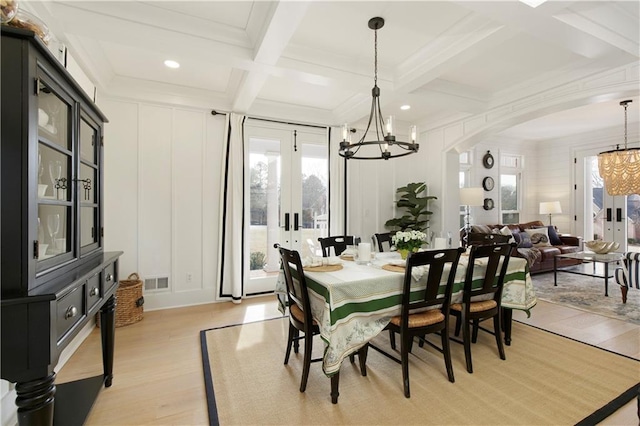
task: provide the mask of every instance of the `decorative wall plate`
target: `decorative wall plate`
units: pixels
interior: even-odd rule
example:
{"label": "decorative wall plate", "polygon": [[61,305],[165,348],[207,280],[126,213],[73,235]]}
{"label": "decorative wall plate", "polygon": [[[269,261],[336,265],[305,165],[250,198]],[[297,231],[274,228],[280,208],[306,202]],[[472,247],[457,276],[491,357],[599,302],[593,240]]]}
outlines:
{"label": "decorative wall plate", "polygon": [[483,208],[486,210],[492,210],[494,207],[494,202],[492,198],[485,198]]}
{"label": "decorative wall plate", "polygon": [[483,158],[483,164],[485,168],[490,169],[494,166],[494,158],[490,152],[491,151],[487,151]]}
{"label": "decorative wall plate", "polygon": [[485,177],[482,182],[482,185],[485,191],[490,191],[494,189],[494,181],[492,177]]}

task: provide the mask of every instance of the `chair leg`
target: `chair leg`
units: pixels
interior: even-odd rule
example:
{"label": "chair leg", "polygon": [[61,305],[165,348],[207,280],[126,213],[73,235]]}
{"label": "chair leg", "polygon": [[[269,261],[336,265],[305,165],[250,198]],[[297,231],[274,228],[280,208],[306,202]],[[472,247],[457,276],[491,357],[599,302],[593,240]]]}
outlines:
{"label": "chair leg", "polygon": [[455,336],[459,336],[461,328],[461,315],[455,315],[456,319],[455,330],[454,334]]}
{"label": "chair leg", "polygon": [[501,330],[500,326],[501,322],[501,316],[499,311],[493,318],[494,326],[494,331],[495,337],[498,347],[500,357],[503,361],[506,359]]}
{"label": "chair leg", "polygon": [[369,345],[365,344],[358,352],[359,363],[362,377],[367,375],[366,364],[367,357],[368,353],[368,349]]}
{"label": "chair leg", "polygon": [[292,346],[295,332],[294,333],[295,328],[290,322],[289,327],[288,338],[286,351],[284,363],[287,366]]}
{"label": "chair leg", "polygon": [[389,333],[391,348],[394,350],[396,350],[395,333],[393,330],[389,329]]}
{"label": "chair leg", "polygon": [[304,338],[305,342],[304,353],[303,370],[301,384],[300,388],[300,392],[305,392],[310,368],[312,354],[313,340],[313,333],[310,332],[305,334]]}
{"label": "chair leg", "polygon": [[622,299],[622,303],[625,304],[626,304],[627,300],[628,288],[627,286],[621,286]]}
{"label": "chair leg", "polygon": [[465,311],[463,311],[461,320],[463,328],[463,337],[465,353],[466,365],[468,373],[473,373],[472,365],[471,350],[471,337],[470,326],[469,322],[466,317],[467,316]]}
{"label": "chair leg", "polygon": [[451,357],[449,336],[445,329],[441,331],[441,335],[443,352],[448,378],[451,383],[455,382],[453,370]]}
{"label": "chair leg", "polygon": [[477,319],[473,321],[473,328],[472,339],[472,343],[477,343],[478,332],[479,328],[479,323],[480,323],[479,319]]}
{"label": "chair leg", "polygon": [[294,334],[294,338],[293,343],[294,353],[299,353],[299,330],[294,327],[293,328]]}
{"label": "chair leg", "polygon": [[401,334],[401,358],[402,372],[404,388],[404,395],[406,398],[410,398],[409,373],[408,361],[408,357],[410,350],[410,345],[414,337]]}

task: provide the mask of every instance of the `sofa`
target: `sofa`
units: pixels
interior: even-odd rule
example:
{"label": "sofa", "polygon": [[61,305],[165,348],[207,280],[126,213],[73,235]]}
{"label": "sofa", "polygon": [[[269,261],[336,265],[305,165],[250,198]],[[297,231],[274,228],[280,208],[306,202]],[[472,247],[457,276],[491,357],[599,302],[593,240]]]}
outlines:
{"label": "sofa", "polygon": [[[533,221],[528,223],[500,225],[472,225],[469,240],[469,244],[486,244],[502,242],[514,242],[518,245],[512,250],[512,256],[521,257],[527,259],[531,274],[535,273],[553,271],[554,265],[554,256],[561,254],[578,252],[583,250],[583,243],[581,237],[558,234],[554,226],[545,226],[541,221]],[[582,263],[579,259],[557,258],[558,267],[570,266]]]}

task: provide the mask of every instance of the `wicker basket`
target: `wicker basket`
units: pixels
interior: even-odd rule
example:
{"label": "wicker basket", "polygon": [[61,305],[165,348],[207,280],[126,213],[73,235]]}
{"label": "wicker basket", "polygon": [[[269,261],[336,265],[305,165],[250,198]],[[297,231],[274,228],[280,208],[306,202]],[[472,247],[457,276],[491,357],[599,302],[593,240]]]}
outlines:
{"label": "wicker basket", "polygon": [[[144,299],[142,295],[142,287],[143,283],[137,273],[133,273],[125,280],[120,280],[116,294],[117,302],[115,316],[115,326],[120,327],[132,324],[138,322],[143,319],[143,311]],[[100,314],[96,314],[96,324],[100,327]]]}

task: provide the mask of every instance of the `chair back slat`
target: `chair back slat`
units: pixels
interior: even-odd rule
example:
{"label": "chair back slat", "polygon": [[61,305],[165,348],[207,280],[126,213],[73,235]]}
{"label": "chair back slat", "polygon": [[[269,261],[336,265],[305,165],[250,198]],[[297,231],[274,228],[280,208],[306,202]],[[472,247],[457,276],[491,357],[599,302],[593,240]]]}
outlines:
{"label": "chair back slat", "polygon": [[[409,254],[406,264],[402,298],[402,313],[403,321],[407,320],[408,316],[417,309],[440,305],[447,308],[441,310],[448,313],[448,307],[450,302],[453,285],[459,260],[464,248],[455,249],[431,250]],[[414,268],[423,267],[426,275],[426,287],[417,292],[411,293]],[[446,283],[442,290],[442,282]]]}
{"label": "chair back slat", "polygon": [[[464,300],[467,304],[472,297],[492,293],[494,294],[494,299],[499,303],[501,299],[502,290],[507,269],[512,249],[515,244],[496,244],[494,245],[486,245],[472,246],[469,258],[469,263],[466,274],[464,294]],[[477,288],[472,288],[474,272],[476,260],[485,259],[486,265],[485,273],[482,279],[482,285]]]}
{"label": "chair back slat", "polygon": [[281,247],[278,248],[280,255],[287,289],[288,301],[290,307],[293,302],[302,310],[305,316],[305,321],[308,325],[312,323],[311,311],[306,280],[299,252]]}
{"label": "chair back slat", "polygon": [[347,248],[347,245],[353,245],[358,243],[360,239],[356,239],[352,236],[329,236],[327,237],[322,237],[318,238],[322,249],[323,257],[328,257],[331,255],[330,250],[332,246],[337,257]]}
{"label": "chair back slat", "polygon": [[[389,233],[375,233],[373,237],[374,241],[378,248],[378,251],[381,252],[390,251],[391,249],[391,239],[392,235],[391,232],[387,232]],[[385,251],[385,244],[388,247]]]}

